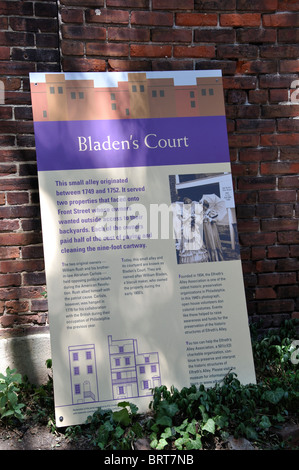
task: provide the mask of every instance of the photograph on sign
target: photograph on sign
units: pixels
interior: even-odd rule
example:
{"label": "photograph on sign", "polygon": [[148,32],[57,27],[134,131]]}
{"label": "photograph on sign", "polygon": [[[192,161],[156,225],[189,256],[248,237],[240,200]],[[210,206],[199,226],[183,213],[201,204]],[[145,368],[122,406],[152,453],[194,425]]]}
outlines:
{"label": "photograph on sign", "polygon": [[221,71],[173,72],[31,73],[30,81],[36,148],[52,357],[56,424],[62,426],[81,424],[98,409],[113,409],[123,400],[134,403],[142,413],[148,410],[154,388],[161,385],[180,389],[191,384],[213,386],[232,370],[242,383],[254,383],[255,377],[244,289],[227,134]]}

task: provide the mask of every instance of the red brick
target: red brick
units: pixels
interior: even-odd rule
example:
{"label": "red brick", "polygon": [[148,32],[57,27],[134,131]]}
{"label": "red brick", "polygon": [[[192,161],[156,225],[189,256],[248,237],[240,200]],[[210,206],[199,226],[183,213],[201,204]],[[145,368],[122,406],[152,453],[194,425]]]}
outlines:
{"label": "red brick", "polygon": [[79,41],[63,40],[61,42],[61,50],[63,55],[67,55],[74,56],[79,55],[79,56],[84,54],[84,43]]}
{"label": "red brick", "polygon": [[269,246],[268,249],[268,258],[283,258],[288,257],[289,253],[289,249],[287,246],[283,245],[276,245],[272,246]]}
{"label": "red brick", "polygon": [[297,13],[280,13],[278,14],[267,14],[263,15],[263,26],[268,27],[298,27],[299,25],[299,14]]}
{"label": "red brick", "polygon": [[275,130],[276,124],[274,119],[265,120],[261,119],[257,120],[251,119],[237,119],[236,122],[236,130],[242,132],[250,132],[254,131],[258,133],[263,132],[274,132]]}
{"label": "red brick", "polygon": [[293,73],[299,72],[299,67],[298,60],[294,60],[281,60],[280,63],[280,72],[283,73]]}
{"label": "red brick", "polygon": [[257,60],[239,60],[238,62],[237,69],[238,73],[243,74],[266,74],[275,72],[276,68],[276,64],[271,61],[263,60],[265,61]]}
{"label": "red brick", "polygon": [[253,135],[243,134],[237,134],[235,135],[229,135],[229,146],[232,147],[255,147],[258,145],[259,141],[259,136],[254,134]]}
{"label": "red brick", "polygon": [[262,288],[257,287],[255,291],[255,297],[257,300],[262,299],[275,299],[277,296],[275,291],[272,287],[268,287]]}
{"label": "red brick", "polygon": [[63,23],[83,23],[83,10],[78,8],[78,9],[61,8],[61,19]]}
{"label": "red brick", "polygon": [[260,26],[261,22],[261,14],[259,13],[240,13],[242,14],[235,13],[229,14],[223,13],[225,14],[220,14],[220,25],[223,26],[228,26],[237,27],[244,26],[249,27]]}
{"label": "red brick", "polygon": [[20,286],[21,284],[21,275],[19,274],[0,274],[0,287],[16,286]]}
{"label": "red brick", "polygon": [[[280,145],[298,146],[299,144],[299,134],[276,134],[270,135],[262,135],[261,138],[261,145],[264,146],[282,146]],[[299,109],[298,112],[299,114]]]}
{"label": "red brick", "polygon": [[18,314],[20,312],[28,312],[29,310],[29,302],[27,299],[26,301],[22,300],[23,301],[15,300],[10,300],[12,301],[8,301],[5,303],[6,313],[10,315],[14,314]]}
{"label": "red brick", "polygon": [[141,71],[152,70],[150,62],[146,60],[133,60],[109,59],[108,62],[108,66],[110,71]]}
{"label": "red brick", "polygon": [[268,232],[270,233],[241,233],[240,236],[240,240],[242,245],[246,246],[250,246],[274,244],[276,241],[276,234],[272,232]]}
{"label": "red brick", "polygon": [[296,273],[294,272],[292,273],[269,273],[259,274],[258,277],[258,282],[260,286],[273,286],[277,285],[294,284],[296,283]]}
{"label": "red brick", "polygon": [[266,231],[270,231],[291,230],[297,230],[298,226],[298,221],[294,219],[278,218],[280,219],[273,219],[265,220],[261,221],[261,226],[262,230]]}
{"label": "red brick", "polygon": [[143,11],[144,12],[136,11],[132,11],[131,16],[131,25],[152,26],[158,27],[161,26],[173,26],[173,17],[172,13]]}
{"label": "red brick", "polygon": [[0,299],[4,300],[27,299],[40,298],[42,295],[43,290],[44,292],[44,287],[40,286],[29,286],[31,287],[25,286],[27,287],[19,287],[1,288],[0,291]]}
{"label": "red brick", "polygon": [[66,39],[70,39],[89,40],[106,40],[106,30],[104,27],[96,26],[90,26],[66,25],[62,25],[62,37]]}
{"label": "red brick", "polygon": [[292,231],[280,232],[277,234],[277,238],[279,243],[288,244],[298,244],[299,242],[299,233],[297,229],[296,231],[290,232]]}
{"label": "red brick", "polygon": [[66,57],[62,58],[63,69],[65,72],[79,70],[82,72],[102,72],[106,70],[106,63],[104,59],[88,58]]}
{"label": "red brick", "polygon": [[181,58],[187,57],[200,58],[211,58],[215,57],[215,47],[213,46],[174,46],[174,57],[183,57]]}
{"label": "red brick", "polygon": [[152,0],[152,6],[153,10],[157,9],[170,10],[176,10],[193,9],[194,7],[194,0],[184,0],[184,3],[180,0]]}
{"label": "red brick", "polygon": [[285,59],[287,58],[292,59],[292,58],[296,59],[298,56],[299,50],[299,46],[297,45],[290,45],[284,44],[286,45],[271,45],[261,46],[260,49],[260,57],[263,58],[271,58],[269,59],[280,58]]}
{"label": "red brick", "polygon": [[288,176],[280,177],[278,180],[278,188],[281,189],[292,189],[290,188],[298,189],[299,185],[299,178],[296,174],[296,176]]}
{"label": "red brick", "polygon": [[129,24],[129,11],[121,10],[114,10],[106,9],[96,10],[98,9],[92,10],[90,9],[85,11],[85,18],[87,22],[97,23],[120,24]]}
{"label": "red brick", "polygon": [[275,191],[260,191],[259,196],[259,202],[273,203],[277,203],[294,202],[296,199],[296,191],[292,190],[279,190]]}
{"label": "red brick", "polygon": [[131,57],[170,57],[172,54],[172,50],[171,46],[165,45],[137,45],[131,44],[130,47],[130,51]]}
{"label": "red brick", "polygon": [[1,1],[0,4],[0,15],[9,15],[7,16],[16,15],[33,15],[33,6],[32,2],[9,1]]}
{"label": "red brick", "polygon": [[217,26],[218,18],[217,14],[212,14],[192,13],[177,13],[175,17],[175,22],[177,26]]}
{"label": "red brick", "polygon": [[30,244],[37,243],[41,238],[40,234],[30,233],[0,233],[0,244],[3,245],[11,246],[18,245],[26,245]]}
{"label": "red brick", "polygon": [[273,174],[297,174],[299,173],[299,163],[289,162],[277,162],[279,163],[272,162],[269,162],[265,163],[261,163],[261,173],[262,175]]}
{"label": "red brick", "polygon": [[270,92],[269,99],[270,103],[274,103],[287,102],[288,100],[289,90],[287,89],[271,89]]}
{"label": "red brick", "polygon": [[255,188],[255,189],[260,190],[272,189],[274,190],[276,186],[276,178],[273,176],[264,177],[260,176],[253,177],[249,176],[247,177],[243,176],[245,177],[239,177],[238,180],[238,189],[241,190],[247,190]]}
{"label": "red brick", "polygon": [[263,43],[261,44],[270,43],[275,43],[277,39],[277,34],[276,29],[271,29],[251,28],[242,28],[237,31],[237,41],[241,43]]}
{"label": "red brick", "polygon": [[274,300],[262,301],[258,303],[258,312],[266,314],[270,313],[285,312],[292,312],[294,309],[294,302],[295,301],[287,299],[289,300]]}
{"label": "red brick", "polygon": [[143,42],[148,42],[150,39],[150,29],[141,28],[129,28],[113,27],[109,27],[108,30],[108,40],[110,41]]}
{"label": "red brick", "polygon": [[104,43],[94,42],[96,43],[86,43],[86,54],[88,55],[92,55],[103,56],[107,57],[108,53],[111,57],[119,56],[123,56],[127,57],[129,53],[129,46],[128,44]]}
{"label": "red brick", "polygon": [[102,7],[104,4],[104,0],[62,0],[59,2],[63,5],[68,6],[77,6],[81,7],[88,6]]}
{"label": "red brick", "polygon": [[3,273],[16,273],[25,271],[27,272],[36,271],[40,271],[44,269],[44,261],[41,259],[25,260],[27,259],[20,259],[16,260],[12,260],[2,261],[0,263],[0,272]]}
{"label": "red brick", "polygon": [[151,33],[153,42],[168,43],[172,43],[183,42],[190,43],[192,40],[192,31],[190,30],[184,30],[172,29],[174,28],[166,30],[164,28],[163,30],[153,29]]}
{"label": "red brick", "polygon": [[14,247],[2,246],[0,248],[0,259],[4,260],[5,259],[18,259],[20,255],[20,251],[18,247]]}

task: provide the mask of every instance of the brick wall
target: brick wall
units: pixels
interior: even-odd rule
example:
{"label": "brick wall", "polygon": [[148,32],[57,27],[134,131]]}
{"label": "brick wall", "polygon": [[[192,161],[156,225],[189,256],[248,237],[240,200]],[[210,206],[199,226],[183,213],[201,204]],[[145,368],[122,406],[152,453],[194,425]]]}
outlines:
{"label": "brick wall", "polygon": [[225,99],[242,259],[249,315],[252,320],[263,319],[265,327],[278,325],[282,319],[299,316],[298,257],[299,253],[298,208],[297,202],[299,163],[299,105],[290,99],[296,95],[290,85],[299,78],[299,0],[68,0],[52,1],[0,0],[0,77],[5,87],[5,103],[0,109],[1,184],[0,197],[0,337],[22,331],[40,331],[47,328],[47,302],[43,295],[45,281],[32,118],[28,74],[32,71],[102,71],[189,70],[221,69],[223,73]]}

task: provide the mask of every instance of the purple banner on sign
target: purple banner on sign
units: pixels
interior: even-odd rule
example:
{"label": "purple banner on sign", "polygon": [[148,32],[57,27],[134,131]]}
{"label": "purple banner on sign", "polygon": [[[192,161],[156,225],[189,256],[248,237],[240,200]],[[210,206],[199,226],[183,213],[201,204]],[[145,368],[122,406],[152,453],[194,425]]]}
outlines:
{"label": "purple banner on sign", "polygon": [[208,117],[113,120],[105,121],[74,121],[34,122],[38,170],[43,171],[80,169],[142,167],[155,166],[229,162],[229,156],[225,115]]}

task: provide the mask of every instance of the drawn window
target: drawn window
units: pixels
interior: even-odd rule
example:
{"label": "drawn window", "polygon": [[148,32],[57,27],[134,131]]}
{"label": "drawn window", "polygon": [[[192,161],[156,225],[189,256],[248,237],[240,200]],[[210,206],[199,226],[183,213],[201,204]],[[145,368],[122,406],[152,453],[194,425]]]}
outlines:
{"label": "drawn window", "polygon": [[80,375],[80,371],[78,366],[74,367],[74,375]]}
{"label": "drawn window", "polygon": [[202,96],[206,96],[206,89],[202,89],[201,92]]}
{"label": "drawn window", "polygon": [[93,366],[92,365],[88,365],[87,368],[87,374],[92,374],[93,372]]}
{"label": "drawn window", "polygon": [[123,346],[119,346],[119,353],[123,353],[124,351],[124,347]]}
{"label": "drawn window", "polygon": [[143,381],[143,389],[149,389],[149,382],[150,381],[147,380]]}
{"label": "drawn window", "polygon": [[75,92],[71,92],[71,99],[76,99],[76,93]]}
{"label": "drawn window", "polygon": [[63,87],[59,86],[58,89],[58,94],[63,94]]}
{"label": "drawn window", "polygon": [[55,88],[51,86],[50,89],[50,94],[55,94]]}
{"label": "drawn window", "polygon": [[196,107],[195,102],[196,101],[191,101],[190,106],[191,104],[191,108],[195,108]]}
{"label": "drawn window", "polygon": [[84,92],[79,92],[79,99],[84,99]]}
{"label": "drawn window", "polygon": [[149,363],[150,361],[150,359],[147,355],[145,358],[145,363]]}
{"label": "drawn window", "polygon": [[121,379],[121,372],[117,372],[116,375],[116,377],[117,379]]}
{"label": "drawn window", "polygon": [[159,95],[160,93],[160,97],[164,97],[165,95],[164,90],[160,90]]}
{"label": "drawn window", "polygon": [[130,357],[125,357],[125,363],[126,365],[130,365]]}
{"label": "drawn window", "polygon": [[79,357],[78,352],[74,352],[73,355],[73,359],[74,361],[78,361],[79,359]]}
{"label": "drawn window", "polygon": [[152,365],[151,368],[151,372],[153,373],[157,371],[157,369],[156,365]]}
{"label": "drawn window", "polygon": [[194,91],[191,91],[190,94],[190,98],[194,98],[195,96],[195,95]]}
{"label": "drawn window", "polygon": [[120,360],[121,359],[117,358],[115,360],[115,365],[118,366],[120,365]]}
{"label": "drawn window", "polygon": [[209,90],[209,95],[212,96],[214,95],[214,90],[215,89],[211,88]]}
{"label": "drawn window", "polygon": [[128,108],[126,108],[126,115],[129,115],[130,113]]}
{"label": "drawn window", "polygon": [[140,85],[140,92],[144,92],[145,88],[144,89],[144,85]]}
{"label": "drawn window", "polygon": [[43,112],[43,117],[46,118],[47,116],[47,112],[45,109]]}
{"label": "drawn window", "polygon": [[140,374],[144,374],[145,372],[145,367],[144,366],[140,366],[139,370]]}
{"label": "drawn window", "polygon": [[75,390],[75,394],[80,394],[81,393],[81,389],[80,384],[75,384],[74,388]]}
{"label": "drawn window", "polygon": [[137,89],[136,85],[132,85],[132,91],[135,92],[137,91]]}
{"label": "drawn window", "polygon": [[91,360],[92,358],[92,356],[91,351],[86,351],[86,358],[87,360]]}
{"label": "drawn window", "polygon": [[115,97],[115,93],[112,93],[110,94],[111,100],[115,100],[116,98]]}
{"label": "drawn window", "polygon": [[157,97],[157,91],[156,90],[152,90],[152,97]]}
{"label": "drawn window", "polygon": [[112,110],[116,110],[116,103],[112,103],[111,108],[112,106]]}
{"label": "drawn window", "polygon": [[119,394],[124,394],[124,388],[125,387],[121,386],[117,389],[119,390]]}

